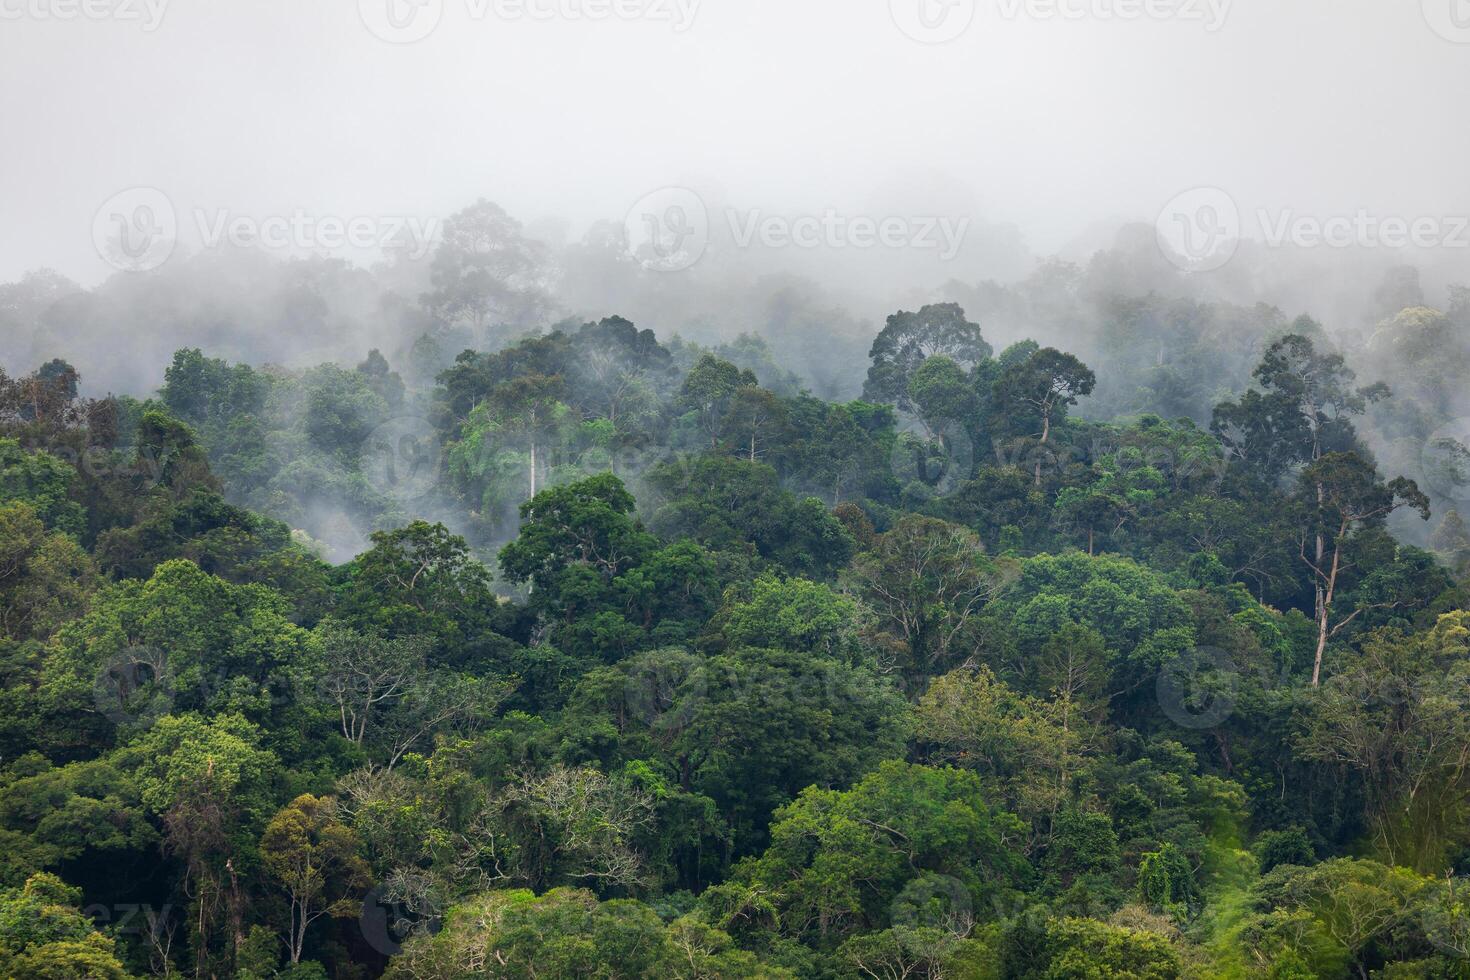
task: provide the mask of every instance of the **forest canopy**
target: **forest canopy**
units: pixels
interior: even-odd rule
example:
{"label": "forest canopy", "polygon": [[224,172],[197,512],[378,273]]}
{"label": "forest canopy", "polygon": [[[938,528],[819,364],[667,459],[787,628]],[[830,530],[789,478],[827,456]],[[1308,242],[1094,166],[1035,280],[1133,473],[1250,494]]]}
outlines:
{"label": "forest canopy", "polygon": [[[896,311],[867,335],[865,368],[825,374],[791,352],[818,341],[823,311],[788,295],[784,332],[702,344],[618,316],[561,317],[532,274],[539,253],[505,213],[483,201],[458,216],[411,308],[412,337],[345,361],[286,368],[183,345],[162,365],[157,390],[101,396],[62,355],[0,382],[0,976],[458,979],[465,977],[1139,978],[1452,977],[1470,970],[1470,534],[1457,509],[1470,482],[1470,452],[1454,430],[1470,337],[1470,302],[1434,311],[1413,290],[1359,343],[1305,315],[1130,289],[1127,253],[1103,253],[1088,270],[1049,263],[1023,284],[951,288],[950,298]],[[495,266],[461,236],[500,236]]]}

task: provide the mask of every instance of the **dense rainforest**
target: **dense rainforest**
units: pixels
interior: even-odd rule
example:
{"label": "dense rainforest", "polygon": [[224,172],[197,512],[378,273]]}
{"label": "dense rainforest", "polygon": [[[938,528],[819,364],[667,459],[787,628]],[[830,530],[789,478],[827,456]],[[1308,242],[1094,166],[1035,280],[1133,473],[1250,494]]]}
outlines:
{"label": "dense rainforest", "polygon": [[230,361],[201,346],[178,349],[150,396],[93,396],[65,357],[0,379],[0,976],[24,978],[778,978],[1418,978],[1470,975],[1470,533],[1458,513],[1470,467],[1454,416],[1470,357],[1470,291],[1439,312],[1398,272],[1371,333],[1351,343],[1306,315],[1121,289],[1086,299],[1100,326],[1084,351],[1024,338],[1029,325],[1072,322],[1101,272],[1048,263],[1022,287],[975,286],[887,318],[854,382],[815,377],[760,335],[704,345],[617,317],[537,324],[536,298],[453,247],[453,224],[411,349],[300,368]]}

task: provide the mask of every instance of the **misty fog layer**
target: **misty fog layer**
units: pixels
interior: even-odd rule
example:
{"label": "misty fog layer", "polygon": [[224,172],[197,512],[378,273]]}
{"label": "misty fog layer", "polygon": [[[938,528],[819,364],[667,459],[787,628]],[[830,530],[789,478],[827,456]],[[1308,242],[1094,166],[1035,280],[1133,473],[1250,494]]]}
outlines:
{"label": "misty fog layer", "polygon": [[[1099,2],[809,3],[674,0],[617,6],[470,2],[301,5],[63,4],[30,0],[5,7],[0,109],[9,137],[0,196],[9,232],[0,242],[0,365],[17,377],[56,357],[76,367],[85,394],[154,395],[178,349],[298,379],[300,391],[272,406],[274,431],[301,430],[311,387],[330,363],[349,369],[377,350],[408,388],[387,413],[428,418],[437,376],[463,350],[495,351],[562,325],[622,317],[659,338],[748,360],[768,388],[842,402],[862,395],[873,339],[894,311],[956,301],[998,350],[1024,338],[1077,353],[1103,380],[1079,411],[1102,420],[1150,412],[1209,424],[1212,406],[1247,387],[1260,350],[1299,316],[1310,316],[1366,377],[1413,385],[1420,365],[1393,363],[1394,317],[1455,316],[1454,287],[1470,280],[1470,194],[1460,172],[1470,134],[1443,116],[1441,92],[1470,76],[1460,23],[1431,3]],[[342,509],[339,492],[319,488],[279,514],[350,556],[371,527]],[[1446,393],[1405,449],[1388,420],[1374,446],[1406,472],[1417,472],[1422,439],[1465,411],[1459,392]],[[493,301],[455,305],[456,254],[497,284]],[[286,435],[269,435],[279,456],[295,452]],[[474,227],[475,200],[494,214]]]}

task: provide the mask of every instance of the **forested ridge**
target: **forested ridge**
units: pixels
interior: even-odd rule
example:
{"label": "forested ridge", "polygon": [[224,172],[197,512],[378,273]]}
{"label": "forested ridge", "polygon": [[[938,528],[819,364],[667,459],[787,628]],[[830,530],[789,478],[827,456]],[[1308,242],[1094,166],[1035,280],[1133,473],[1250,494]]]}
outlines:
{"label": "forested ridge", "polygon": [[[1350,343],[1304,314],[1123,291],[1089,301],[1102,326],[1083,352],[1002,336],[1079,317],[1083,272],[1053,263],[1018,290],[989,286],[891,315],[872,342],[860,393],[818,384],[757,335],[713,345],[655,333],[619,316],[547,324],[532,290],[511,293],[451,247],[437,258],[422,334],[408,351],[300,368],[233,362],[199,346],[177,350],[152,397],[92,396],[64,358],[0,381],[0,976],[26,978],[840,978],[1466,977],[1470,965],[1470,534],[1455,508],[1470,485],[1470,457],[1454,421],[1470,355],[1470,292],[1434,311],[1400,273],[1372,334]],[[372,531],[347,555],[324,546],[338,519]]]}

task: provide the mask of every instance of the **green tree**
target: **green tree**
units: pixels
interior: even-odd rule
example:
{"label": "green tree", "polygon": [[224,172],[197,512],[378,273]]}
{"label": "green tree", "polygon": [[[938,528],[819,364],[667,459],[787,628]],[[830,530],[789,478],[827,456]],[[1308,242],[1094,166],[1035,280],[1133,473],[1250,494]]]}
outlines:
{"label": "green tree", "polygon": [[279,762],[272,753],[259,747],[260,731],[240,716],[226,715],[207,720],[197,715],[166,716],[124,751],[125,765],[136,772],[142,800],[164,823],[164,849],[184,866],[183,891],[188,896],[196,974],[206,975],[211,969],[228,968],[233,960],[232,936],[243,935],[248,910],[240,872],[252,862],[260,833],[274,809],[274,786],[279,776]]}
{"label": "green tree", "polygon": [[1089,656],[1070,665],[1083,681],[1087,674],[1100,673],[1103,692],[1115,700],[1157,677],[1159,669],[1194,648],[1197,638],[1188,604],[1161,574],[1130,559],[1070,552],[1059,555],[1043,555],[1024,561],[1012,586],[988,608],[978,636],[987,649],[986,659],[1005,677],[1045,690],[1070,671],[1053,644],[1058,636],[1066,636],[1071,649]]}
{"label": "green tree", "polygon": [[[807,786],[844,785],[884,760],[901,754],[907,726],[901,694],[873,671],[813,653],[743,647],[705,659],[674,649],[640,653],[608,670],[591,672],[581,680],[567,722],[567,738],[586,739],[593,747],[609,736],[621,744],[625,759],[663,758],[681,789],[712,799],[734,832],[738,848],[746,852],[760,846],[770,814]],[[595,718],[601,729],[589,731]]]}
{"label": "green tree", "polygon": [[1012,975],[1043,980],[1176,980],[1183,975],[1184,965],[1178,952],[1168,938],[1162,935],[1081,918],[1051,919],[1045,926],[1038,954],[1028,968],[1017,969],[1020,964],[1011,964]]}
{"label": "green tree", "polygon": [[1298,750],[1308,759],[1346,766],[1362,780],[1365,806],[1374,845],[1386,860],[1436,874],[1445,867],[1451,854],[1466,842],[1462,826],[1470,799],[1470,728],[1465,687],[1470,668],[1470,613],[1460,611],[1443,616],[1429,632],[1408,637],[1395,631],[1381,631],[1366,638],[1359,653],[1306,702]]}
{"label": "green tree", "polygon": [[1216,407],[1212,427],[1230,454],[1267,482],[1278,483],[1293,467],[1316,461],[1329,452],[1350,452],[1358,448],[1353,419],[1363,414],[1369,404],[1388,396],[1386,386],[1353,387],[1356,377],[1339,352],[1320,352],[1308,334],[1320,333],[1320,327],[1305,317],[1293,324],[1294,332],[1272,343],[1252,374],[1257,387],[1234,402],[1225,402]]}
{"label": "green tree", "polygon": [[96,930],[92,922],[80,911],[81,893],[52,874],[40,873],[29,878],[22,888],[0,891],[0,975],[31,980],[130,980],[131,976],[117,956],[113,939]]}
{"label": "green tree", "polygon": [[714,551],[747,551],[792,573],[815,578],[828,578],[850,560],[854,543],[844,527],[816,497],[799,498],[782,487],[774,469],[764,464],[716,456],[705,455],[662,464],[649,471],[648,478],[660,500],[649,521],[653,530],[667,538],[688,536]]}
{"label": "green tree", "polygon": [[791,974],[759,963],[753,955],[734,948],[727,935],[687,916],[666,926],[651,908],[629,899],[599,903],[590,892],[557,888],[539,897],[523,890],[495,891],[478,896],[451,910],[443,930],[434,936],[411,939],[386,973],[388,980],[457,980],[474,975],[507,980],[532,980],[539,977],[599,976],[615,980],[665,976],[674,980],[776,980]]}
{"label": "green tree", "polygon": [[569,565],[588,568],[608,581],[638,562],[652,550],[656,542],[631,515],[636,502],[617,476],[606,472],[572,484],[546,489],[521,506],[522,526],[516,539],[500,550],[499,561],[501,570],[512,582],[529,582],[541,590],[553,589]]}
{"label": "green tree", "polygon": [[336,612],[339,620],[367,632],[381,632],[391,637],[427,635],[436,638],[441,649],[465,642],[487,629],[486,618],[498,603],[490,589],[490,572],[473,556],[466,541],[441,524],[419,520],[397,530],[374,532],[371,537],[372,546],[348,565]]}
{"label": "green tree", "polygon": [[872,613],[852,596],[838,592],[823,584],[800,578],[781,578],[767,574],[727,595],[727,603],[712,624],[722,643],[730,647],[762,647],[807,652],[838,659],[846,659],[858,654],[863,643],[862,631],[871,624]]}
{"label": "green tree", "polygon": [[[738,398],[743,389],[759,389],[754,373],[706,353],[690,370],[673,401],[674,411],[691,419],[697,431],[708,440],[711,449],[717,448],[722,440],[727,437]],[[754,430],[757,417],[768,415],[774,410],[768,403],[764,408],[757,399],[742,404],[749,428]]]}
{"label": "green tree", "polygon": [[39,519],[51,530],[65,531],[79,537],[85,526],[85,514],[80,504],[71,496],[77,475],[76,470],[61,459],[45,451],[26,451],[17,440],[0,438],[0,504],[23,502],[33,509]]}
{"label": "green tree", "polygon": [[1054,818],[1073,795],[1072,783],[1084,767],[1085,731],[1080,714],[1063,702],[1047,702],[1016,692],[983,666],[976,669],[961,668],[934,680],[917,705],[914,736],[923,757],[934,763],[945,763],[975,770],[999,783],[1009,807],[1031,823],[1033,840],[1046,840]]}
{"label": "green tree", "polygon": [[737,866],[729,883],[709,890],[701,903],[717,923],[751,923],[770,918],[786,935],[829,948],[848,936],[885,926],[892,906],[911,881],[927,871],[948,882],[947,904],[962,915],[977,914],[1024,880],[1028,871],[1020,852],[1021,823],[1014,816],[995,810],[987,803],[982,781],[975,773],[886,762],[846,792],[812,787],[778,812],[771,829],[771,844],[760,857]]}
{"label": "green tree", "polygon": [[1330,453],[1317,459],[1301,473],[1299,498],[1310,515],[1301,550],[1303,560],[1311,571],[1315,587],[1318,634],[1312,678],[1313,687],[1320,683],[1322,661],[1329,641],[1366,610],[1361,606],[1339,622],[1332,617],[1340,579],[1348,566],[1353,538],[1361,529],[1379,526],[1388,516],[1401,507],[1413,508],[1427,521],[1430,516],[1429,501],[1413,481],[1400,477],[1386,483],[1380,480],[1373,465],[1354,453]]}
{"label": "green tree", "polygon": [[335,799],[302,794],[277,813],[266,826],[260,841],[261,860],[266,870],[287,894],[289,913],[287,948],[291,964],[300,963],[308,926],[322,916],[355,917],[361,904],[353,895],[368,885],[368,866],[358,853],[359,843],[353,831],[338,820]]}
{"label": "green tree", "polygon": [[1204,903],[1203,895],[1195,880],[1194,869],[1185,855],[1176,845],[1166,843],[1159,851],[1143,854],[1138,869],[1138,894],[1143,903],[1153,911],[1166,913],[1180,920],[1187,920],[1198,914]]}
{"label": "green tree", "polygon": [[66,622],[84,612],[97,581],[97,573],[90,556],[69,536],[60,532],[50,533],[36,513],[27,503],[0,504],[0,636],[18,640],[47,638]]}
{"label": "green tree", "polygon": [[879,626],[901,644],[905,669],[910,675],[946,669],[962,647],[967,630],[989,602],[1012,581],[1014,570],[1009,560],[989,560],[979,539],[972,531],[937,519],[908,515],[875,541],[874,549],[856,558],[847,578],[853,588],[875,612]]}
{"label": "green tree", "polygon": [[[1420,912],[1420,902],[1430,882],[1406,869],[1390,867],[1373,861],[1337,857],[1306,868],[1284,865],[1267,874],[1254,885],[1251,897],[1259,909],[1297,915],[1327,939],[1362,976],[1367,974],[1368,964],[1395,959],[1396,939]],[[1313,959],[1323,958],[1319,952]]]}
{"label": "green tree", "polygon": [[1051,348],[1042,348],[1028,357],[1004,368],[993,384],[992,396],[997,409],[1005,414],[1005,427],[1013,439],[1035,439],[1037,448],[1034,469],[1034,485],[1041,486],[1044,455],[1048,450],[1054,426],[1063,419],[1068,408],[1075,405],[1079,399],[1092,393],[1096,383],[1095,373],[1073,355]]}
{"label": "green tree", "polygon": [[926,305],[916,313],[901,311],[889,316],[883,330],[874,341],[869,355],[872,362],[864,387],[864,400],[894,404],[910,414],[916,408],[910,397],[910,382],[928,358],[941,354],[963,368],[972,367],[990,357],[993,348],[983,338],[980,327],[966,319],[964,311],[957,303]]}

